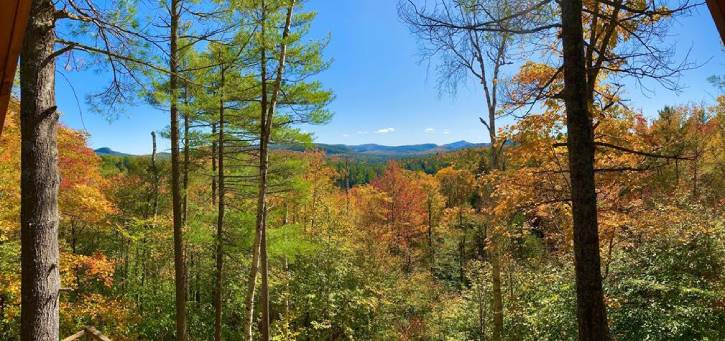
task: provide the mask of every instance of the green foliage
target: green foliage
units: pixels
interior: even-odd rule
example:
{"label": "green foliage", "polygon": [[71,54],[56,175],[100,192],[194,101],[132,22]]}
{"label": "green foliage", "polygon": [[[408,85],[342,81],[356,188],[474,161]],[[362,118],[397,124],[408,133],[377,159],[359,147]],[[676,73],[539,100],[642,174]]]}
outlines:
{"label": "green foliage", "polygon": [[286,317],[290,326],[298,335],[297,340],[314,340],[344,338],[369,339],[383,338],[388,331],[387,318],[391,317],[386,313],[391,307],[384,294],[388,291],[383,282],[375,281],[376,274],[365,271],[353,263],[354,258],[338,249],[326,247],[313,254],[298,257],[294,264],[290,266],[292,271],[288,285],[288,293],[279,295],[278,305],[288,304],[295,309]]}
{"label": "green foliage", "polygon": [[[725,279],[722,271],[725,267],[725,226],[722,217],[706,214],[703,218],[697,218],[687,222],[670,225],[658,236],[622,250],[615,256],[607,288],[607,295],[613,297],[610,312],[613,334],[622,339],[657,340],[716,340],[725,338],[725,309],[722,305]],[[703,215],[702,207],[692,214]],[[711,225],[704,229],[698,223]]]}
{"label": "green foliage", "polygon": [[[489,169],[490,148],[474,148],[421,156],[421,146],[404,147],[407,157],[394,160],[390,154],[357,154],[343,145],[316,145],[331,155],[316,150],[306,126],[329,123],[334,94],[314,77],[332,64],[322,53],[331,38],[308,38],[316,13],[304,10],[305,1],[295,2],[292,29],[286,39],[282,33],[289,0],[249,0],[181,2],[178,90],[170,91],[170,74],[155,66],[168,63],[165,23],[142,17],[136,0],[113,1],[101,25],[113,25],[115,35],[84,41],[139,60],[124,63],[121,74],[145,85],[134,93],[122,78],[92,100],[93,109],[110,108],[109,117],[138,95],[154,106],[177,105],[183,128],[182,145],[189,162],[182,162],[183,244],[188,296],[188,338],[195,340],[211,339],[215,318],[214,297],[222,297],[222,339],[241,339],[258,212],[261,118],[273,87],[280,86],[272,118],[270,167],[265,201],[273,340],[479,340],[493,337],[494,267],[501,270],[502,335],[505,340],[575,340],[577,336],[576,301],[569,188],[565,151],[551,146],[565,139],[563,112],[554,98],[544,104],[544,114],[527,116],[500,133],[502,145],[499,169]],[[725,222],[723,218],[725,96],[709,107],[697,105],[664,108],[653,122],[615,103],[605,112],[594,112],[598,136],[626,147],[597,149],[596,160],[597,172],[597,190],[604,290],[612,336],[620,340],[725,340]],[[95,155],[86,145],[85,135],[62,127],[58,133],[61,171],[59,247],[63,291],[60,295],[61,333],[70,335],[86,325],[94,325],[114,339],[171,340],[175,332],[175,279],[169,154],[151,156]],[[0,339],[16,339],[19,332],[20,288],[19,166],[20,134],[16,117],[10,114],[0,150]],[[527,62],[513,82],[540,84],[560,82],[546,65]],[[79,20],[66,27],[70,36],[95,36],[99,21]],[[455,1],[463,15],[475,14],[474,1]],[[107,67],[104,54],[94,54],[87,66]],[[286,62],[278,82],[280,45],[287,45]],[[224,181],[224,219],[218,221],[221,177]],[[148,39],[127,39],[131,29],[157,35]],[[197,38],[198,33],[216,26],[229,28]],[[624,153],[627,148],[661,154],[645,159],[646,153]],[[715,75],[709,81],[722,91],[723,78]],[[220,147],[224,146],[224,169],[219,173]],[[216,273],[221,275],[221,292],[215,290]],[[252,303],[259,312],[259,294]]]}

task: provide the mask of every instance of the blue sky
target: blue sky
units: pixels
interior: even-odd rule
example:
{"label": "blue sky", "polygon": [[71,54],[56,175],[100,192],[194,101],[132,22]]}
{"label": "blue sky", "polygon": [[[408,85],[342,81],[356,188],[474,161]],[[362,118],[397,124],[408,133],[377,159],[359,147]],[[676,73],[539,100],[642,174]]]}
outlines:
{"label": "blue sky", "polygon": [[[434,65],[419,61],[417,42],[397,16],[396,0],[311,0],[306,7],[318,11],[318,16],[313,24],[312,37],[323,37],[329,33],[332,39],[324,54],[333,60],[332,66],[317,77],[328,88],[332,89],[336,97],[330,108],[336,115],[326,126],[303,127],[315,135],[317,142],[353,144],[372,143],[395,145],[423,143],[447,143],[460,140],[475,142],[487,142],[483,128],[477,118],[485,110],[479,87],[473,82],[459,90],[457,97],[439,96],[435,80]],[[89,141],[93,148],[110,147],[115,150],[135,154],[149,153],[151,149],[150,131],[164,129],[168,124],[168,112],[141,105],[129,108],[126,114],[111,121],[107,117],[91,112],[84,103],[85,95],[104,87],[104,75],[90,72],[65,73],[65,77],[57,75],[57,100],[63,115],[60,120],[66,125],[78,129],[86,129],[91,135]],[[643,92],[633,84],[627,87],[625,97],[631,100],[630,105],[651,116],[663,106],[693,102],[711,102],[719,92],[705,81],[712,74],[725,74],[725,53],[709,13],[703,5],[693,16],[680,18],[673,24],[668,41],[676,45],[681,54],[691,48],[690,56],[694,61],[705,64],[698,69],[685,72],[681,80],[684,89],[677,94],[649,82],[646,86],[653,92]],[[160,149],[168,149],[168,141],[160,141]],[[75,91],[80,102],[79,106],[69,83]]]}

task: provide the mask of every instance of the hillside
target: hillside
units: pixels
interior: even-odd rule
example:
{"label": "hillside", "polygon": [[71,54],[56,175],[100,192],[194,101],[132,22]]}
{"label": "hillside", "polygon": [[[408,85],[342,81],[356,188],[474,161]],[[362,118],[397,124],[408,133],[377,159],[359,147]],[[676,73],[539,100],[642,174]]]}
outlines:
{"label": "hillside", "polygon": [[[397,159],[430,155],[438,153],[442,153],[489,146],[487,143],[473,143],[463,140],[447,144],[439,145],[430,143],[424,144],[393,146],[374,144],[351,145],[339,144],[325,144],[321,143],[315,144],[311,148],[304,145],[276,145],[274,149],[283,150],[301,151],[312,149],[318,149],[325,152],[329,156],[343,156],[351,158],[375,161],[376,160],[382,161],[390,159]],[[133,155],[113,150],[107,147],[95,149],[96,154],[100,155],[123,156],[135,156]],[[163,158],[166,153],[158,153]]]}
{"label": "hillside", "polygon": [[[439,145],[430,143],[428,144],[403,145],[399,146],[390,146],[375,144],[350,145],[340,144],[315,144],[314,147],[323,151],[329,156],[343,156],[351,158],[369,160],[381,160],[396,159],[430,155],[438,153],[442,153],[489,146],[487,143],[473,143],[466,141],[458,141],[449,144]],[[299,151],[304,150],[306,146],[298,145],[286,145],[277,147],[280,149],[285,149]]]}
{"label": "hillside", "polygon": [[99,155],[123,156],[133,156],[133,155],[120,152],[110,149],[112,148],[107,147],[103,147],[101,148],[95,149],[94,152]]}
{"label": "hillside", "polygon": [[483,143],[473,143],[466,141],[458,141],[448,144],[441,145],[431,144],[424,144],[393,146],[389,146],[374,144],[352,145],[347,145],[337,144],[333,145],[327,144],[316,144],[317,147],[325,151],[328,155],[345,154],[353,155],[357,154],[386,156],[393,157],[400,157],[431,154],[441,152],[446,152],[479,147],[484,147],[489,144]]}

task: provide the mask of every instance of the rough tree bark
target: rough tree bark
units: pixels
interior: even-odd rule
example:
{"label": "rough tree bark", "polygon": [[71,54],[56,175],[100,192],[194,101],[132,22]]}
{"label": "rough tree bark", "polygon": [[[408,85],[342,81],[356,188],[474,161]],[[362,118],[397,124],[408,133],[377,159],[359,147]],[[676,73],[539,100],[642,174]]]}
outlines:
{"label": "rough tree bark", "polygon": [[56,142],[58,114],[55,101],[54,62],[52,55],[55,41],[54,24],[54,6],[51,0],[33,1],[21,55],[20,73],[21,91],[21,218],[21,341],[59,340],[59,290],[60,286],[58,236],[58,198],[59,177]]}
{"label": "rough tree bark", "polygon": [[567,140],[571,186],[577,301],[577,312],[579,340],[610,340],[603,294],[600,261],[594,170],[594,146],[591,110],[587,82],[583,38],[582,15],[582,0],[562,0],[561,5],[561,15],[565,89],[563,93],[567,115]]}
{"label": "rough tree bark", "polygon": [[218,157],[218,192],[219,190],[216,241],[216,272],[214,296],[215,318],[215,341],[221,341],[222,321],[222,293],[223,271],[223,229],[225,209],[224,152],[224,92],[225,70],[222,64],[220,75],[221,79],[219,105],[219,120],[218,143],[219,156]]}
{"label": "rough tree bark", "polygon": [[[295,4],[293,0],[288,6],[279,54],[278,64],[271,97],[268,94],[268,88],[266,79],[267,69],[266,47],[261,48],[261,87],[260,133],[259,156],[259,180],[256,227],[254,251],[260,255],[253,254],[252,268],[250,272],[246,302],[247,306],[247,321],[246,331],[248,340],[252,339],[251,331],[253,322],[252,305],[256,283],[257,267],[261,267],[260,271],[262,279],[260,296],[261,316],[260,335],[261,339],[266,341],[270,339],[270,331],[268,273],[266,230],[267,211],[266,200],[269,162],[268,147],[270,140],[275,109],[282,82],[286,57],[287,45],[286,41],[289,35],[293,10]],[[266,15],[265,2],[261,2],[262,11],[261,36],[264,36]]]}
{"label": "rough tree bark", "polygon": [[[264,138],[267,101],[266,68],[266,48],[262,45],[260,58],[261,84],[260,123],[260,133],[259,178],[258,197],[255,228],[255,239],[253,244],[252,257],[252,262],[248,278],[246,298],[245,299],[245,331],[246,340],[253,341],[254,307],[254,300],[256,289],[256,285],[260,262],[260,250],[262,235],[262,226],[265,220],[263,215],[266,211],[264,194],[266,193],[266,163],[266,148],[263,148]],[[262,10],[261,25],[261,37],[264,37],[266,29],[265,21],[266,19],[265,4],[262,0],[261,5]]]}
{"label": "rough tree bark", "polygon": [[171,159],[172,168],[171,181],[173,224],[174,254],[175,276],[176,339],[180,341],[185,340],[186,322],[186,293],[185,264],[183,241],[182,200],[180,187],[179,132],[179,116],[177,104],[178,98],[178,76],[177,72],[178,62],[178,30],[180,13],[178,0],[171,0],[170,9],[170,54],[169,63],[170,119]]}
{"label": "rough tree bark", "polygon": [[256,284],[259,266],[260,244],[261,233],[258,228],[259,224],[258,223],[255,232],[255,239],[253,244],[252,257],[252,262],[249,275],[247,281],[247,288],[245,300],[245,315],[244,319],[245,323],[244,332],[245,336],[245,340],[252,341],[253,337],[254,311],[254,299],[256,292]]}
{"label": "rough tree bark", "polygon": [[260,202],[262,202],[262,217],[260,247],[261,259],[262,285],[261,292],[262,334],[262,339],[266,341],[270,339],[270,323],[269,300],[268,271],[267,236],[266,235],[267,228],[266,221],[266,216],[267,210],[266,206],[267,174],[269,165],[268,148],[272,130],[272,124],[283,77],[286,59],[287,45],[287,40],[291,26],[291,22],[295,0],[291,0],[288,6],[279,54],[277,72],[273,90],[267,110],[266,119],[263,124],[266,126],[262,135],[264,140],[260,145],[260,151],[265,151],[259,155],[264,157],[260,159],[260,179],[265,179],[260,184]]}
{"label": "rough tree bark", "polygon": [[158,212],[158,207],[159,185],[159,178],[158,169],[156,163],[156,157],[157,147],[156,138],[156,134],[153,130],[151,133],[152,139],[152,144],[151,165],[150,163],[153,180],[153,187],[152,192],[153,197],[152,202],[152,212],[154,220],[156,219]]}
{"label": "rough tree bark", "polygon": [[[217,144],[216,140],[213,140],[212,143],[211,157],[212,169],[211,187],[212,195],[212,204],[216,206],[217,194],[217,168],[216,170],[217,164]],[[216,134],[216,123],[211,123],[211,131],[212,139]]]}
{"label": "rough tree bark", "polygon": [[182,114],[184,122],[183,152],[183,163],[182,198],[182,225],[186,226],[188,213],[188,186],[189,178],[190,156],[190,141],[189,137],[190,125],[190,116],[188,110],[188,84],[185,84],[184,91],[184,99],[186,107]]}

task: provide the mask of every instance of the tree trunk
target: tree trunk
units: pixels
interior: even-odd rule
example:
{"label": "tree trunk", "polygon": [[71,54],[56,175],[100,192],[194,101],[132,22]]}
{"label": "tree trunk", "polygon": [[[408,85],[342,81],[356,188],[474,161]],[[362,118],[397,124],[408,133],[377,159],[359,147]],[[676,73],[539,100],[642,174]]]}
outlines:
{"label": "tree trunk", "polygon": [[693,166],[693,177],[692,196],[693,200],[697,201],[698,193],[698,180],[699,182],[698,175],[699,177],[698,168],[698,163],[700,155],[700,153],[697,146],[696,148],[695,146],[695,152],[694,159],[692,164]]}
{"label": "tree trunk", "polygon": [[178,27],[180,14],[178,0],[171,0],[170,13],[170,57],[169,61],[170,77],[169,87],[170,95],[170,128],[171,150],[171,162],[172,166],[171,183],[173,219],[174,256],[175,270],[175,281],[176,331],[176,339],[180,341],[185,340],[186,322],[186,287],[184,259],[182,210],[182,200],[180,188],[179,139],[179,119],[177,103],[178,79],[177,71],[178,59],[177,43],[178,35]]}
{"label": "tree trunk", "polygon": [[432,199],[428,197],[427,206],[427,221],[428,229],[427,234],[429,253],[429,259],[432,270],[435,262],[435,251],[433,243],[433,216]]}
{"label": "tree trunk", "polygon": [[459,242],[459,270],[460,284],[460,288],[463,289],[465,285],[465,274],[464,270],[465,262],[465,247],[466,237],[465,232],[464,230],[460,241]]}
{"label": "tree trunk", "polygon": [[260,114],[259,179],[256,230],[259,236],[259,266],[261,267],[262,285],[260,296],[260,301],[262,318],[260,328],[260,334],[261,340],[269,341],[269,309],[268,282],[267,278],[268,274],[268,265],[266,245],[266,216],[267,210],[266,203],[267,181],[269,161],[268,152],[268,144],[270,136],[271,124],[271,118],[269,114],[267,95],[266,74],[266,52],[262,49],[261,57],[262,97],[261,116]]}
{"label": "tree trunk", "polygon": [[[292,0],[288,5],[284,29],[280,46],[278,64],[275,82],[270,101],[268,106],[263,106],[267,113],[261,116],[266,118],[262,123],[263,128],[261,135],[262,139],[260,143],[260,178],[258,210],[258,216],[262,217],[257,221],[260,226],[261,237],[260,240],[260,257],[262,281],[261,293],[260,294],[261,303],[262,325],[261,336],[262,340],[266,341],[270,340],[270,318],[269,301],[268,268],[267,237],[266,238],[267,226],[266,222],[267,214],[266,200],[268,168],[269,166],[268,145],[270,141],[272,129],[272,123],[277,102],[277,98],[281,88],[282,78],[284,71],[287,48],[287,39],[289,35],[294,5],[296,1]],[[263,102],[266,101],[266,82],[263,77]],[[264,68],[263,76],[266,72],[266,67]],[[266,64],[264,57],[262,64]]]}
{"label": "tree trunk", "polygon": [[[488,85],[486,75],[486,69],[483,59],[483,53],[480,49],[479,45],[475,45],[476,49],[477,57],[481,70],[481,82],[487,106],[488,116],[487,122],[482,119],[480,120],[486,127],[488,131],[490,140],[490,170],[494,170],[499,169],[500,163],[499,151],[501,147],[498,144],[496,133],[496,122],[497,90],[499,71],[503,61],[504,54],[506,50],[507,39],[502,39],[501,44],[497,50],[491,84],[491,89]],[[493,313],[494,318],[492,339],[495,341],[501,340],[503,324],[503,307],[501,293],[500,262],[499,257],[499,251],[496,244],[496,230],[493,228],[492,245],[493,250],[490,261],[492,265]]]}
{"label": "tree trunk", "polygon": [[252,262],[248,278],[246,295],[245,300],[245,331],[244,329],[245,336],[245,340],[252,341],[253,339],[254,306],[254,300],[256,289],[256,284],[259,266],[260,243],[261,235],[257,223],[257,227],[255,230],[255,239],[253,244],[252,257]]}
{"label": "tree trunk", "polygon": [[[248,279],[247,295],[245,301],[245,328],[246,340],[253,341],[253,335],[252,331],[254,319],[254,299],[256,288],[256,282],[260,264],[261,244],[263,237],[263,226],[266,219],[265,215],[266,211],[266,185],[267,167],[268,161],[266,151],[265,139],[267,110],[266,57],[266,51],[264,47],[261,50],[260,62],[261,76],[260,128],[259,163],[259,182],[257,200],[258,198],[257,207],[255,229],[255,238],[253,246],[252,262]],[[264,0],[261,4],[262,11],[261,26],[261,37],[264,37],[266,14]]]}
{"label": "tree trunk", "polygon": [[600,262],[594,171],[594,147],[592,121],[588,99],[586,73],[583,41],[582,14],[582,0],[563,0],[561,4],[561,17],[565,84],[564,97],[567,115],[567,136],[572,204],[577,300],[577,312],[579,340],[609,340],[609,333],[603,295]]}
{"label": "tree trunk", "polygon": [[218,174],[219,187],[218,210],[216,238],[216,272],[214,297],[215,315],[215,341],[221,341],[222,317],[222,298],[223,264],[223,230],[225,207],[225,200],[224,196],[225,192],[224,171],[224,111],[224,76],[225,70],[222,64],[221,71],[221,78],[219,106],[219,126],[218,139],[219,143]]}
{"label": "tree trunk", "polygon": [[485,341],[486,336],[485,327],[485,302],[484,288],[483,283],[480,282],[478,292],[478,316],[479,322],[478,320],[479,326],[479,341]]}
{"label": "tree trunk", "polygon": [[[269,274],[267,242],[267,235],[266,237],[267,230],[266,221],[262,226],[260,244],[260,254],[261,276],[261,290],[260,294],[261,314],[261,328],[260,332],[261,340],[268,341],[270,340],[270,315],[269,280],[268,282]],[[266,205],[264,206],[265,212],[262,218],[266,220]]]}
{"label": "tree trunk", "polygon": [[[496,341],[500,341],[503,333],[503,309],[501,283],[500,258],[500,252],[497,241],[496,228],[492,229],[494,234],[491,239],[493,252],[491,252],[493,301],[493,331],[492,340]],[[490,147],[490,169],[495,170],[499,169],[500,162],[499,151],[500,146],[497,145],[495,107],[495,101],[488,108],[489,119],[488,124],[489,137],[491,142]],[[486,94],[490,93],[486,87]],[[493,81],[497,81],[496,76]]]}
{"label": "tree trunk", "polygon": [[212,176],[211,180],[212,202],[212,206],[217,204],[217,161],[217,140],[214,139],[216,134],[216,128],[217,124],[212,122],[211,126],[212,138],[212,148],[211,152],[212,164]]}
{"label": "tree trunk", "polygon": [[60,286],[58,234],[58,201],[59,173],[57,161],[57,123],[59,115],[56,110],[54,72],[54,60],[49,58],[53,52],[55,40],[54,23],[54,5],[50,0],[33,1],[21,55],[20,73],[21,83],[21,207],[21,340],[59,340],[59,290]]}
{"label": "tree trunk", "polygon": [[188,213],[188,190],[189,176],[190,154],[190,143],[189,134],[190,126],[188,108],[188,85],[185,85],[184,92],[184,96],[186,107],[182,115],[184,120],[184,135],[183,166],[183,185],[182,194],[183,198],[182,205],[182,225],[186,226]]}
{"label": "tree trunk", "polygon": [[678,190],[679,188],[680,171],[679,170],[679,160],[677,159],[675,159],[675,174],[676,172],[675,190]]}
{"label": "tree trunk", "polygon": [[501,275],[500,256],[498,247],[498,243],[494,242],[492,256],[492,277],[493,299],[493,315],[494,319],[492,340],[498,341],[502,339],[503,323],[503,308],[501,286]]}
{"label": "tree trunk", "polygon": [[156,165],[156,153],[157,149],[156,138],[156,133],[153,131],[151,132],[152,140],[151,168],[153,180],[153,191],[152,195],[153,195],[152,211],[154,220],[155,220],[158,213],[158,206],[159,184],[159,180],[158,169]]}
{"label": "tree trunk", "polygon": [[[152,173],[152,212],[153,216],[152,227],[155,227],[158,212],[159,186],[159,174],[156,162],[157,145],[156,140],[156,133],[151,130],[152,144],[152,152],[151,156],[150,169]],[[146,234],[144,233],[140,243],[143,248],[141,254],[141,276],[140,281],[141,287],[145,287],[147,270],[146,261],[147,256],[146,243]],[[139,311],[144,312],[144,306],[143,301],[140,301],[137,293],[137,301],[139,301]]]}

